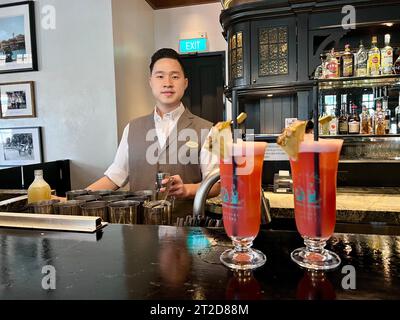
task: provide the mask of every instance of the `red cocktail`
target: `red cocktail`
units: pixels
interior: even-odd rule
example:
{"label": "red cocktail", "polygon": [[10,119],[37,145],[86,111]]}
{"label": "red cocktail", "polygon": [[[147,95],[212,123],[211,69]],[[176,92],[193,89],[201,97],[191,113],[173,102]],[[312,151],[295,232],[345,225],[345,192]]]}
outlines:
{"label": "red cocktail", "polygon": [[343,140],[335,139],[322,139],[318,141],[314,141],[310,139],[306,139],[301,143],[297,160],[290,159],[293,181],[294,195],[295,215],[296,225],[299,232],[305,240],[306,248],[301,248],[292,252],[292,259],[297,263],[306,268],[325,270],[337,267],[340,263],[340,259],[336,254],[324,249],[326,242],[331,236],[334,230],[336,219],[336,184],[338,163]]}
{"label": "red cocktail", "polygon": [[241,142],[228,146],[228,155],[222,158],[220,162],[221,190],[224,227],[228,236],[232,239],[236,249],[226,250],[221,256],[221,261],[230,268],[243,270],[256,268],[264,264],[266,260],[265,254],[250,248],[254,239],[258,235],[261,219],[261,177],[265,151],[267,144],[263,142]]}

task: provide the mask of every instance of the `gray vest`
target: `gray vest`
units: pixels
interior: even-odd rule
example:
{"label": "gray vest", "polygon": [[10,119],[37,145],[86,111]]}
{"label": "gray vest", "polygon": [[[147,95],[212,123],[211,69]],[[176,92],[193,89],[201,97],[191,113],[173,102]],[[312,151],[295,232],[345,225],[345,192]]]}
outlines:
{"label": "gray vest", "polygon": [[[186,107],[175,126],[162,149],[158,143],[155,131],[154,113],[138,118],[131,121],[129,127],[128,145],[129,147],[129,179],[131,191],[155,189],[156,174],[158,171],[170,173],[172,175],[179,175],[185,184],[194,184],[202,181],[202,175],[200,165],[200,151],[208,133],[212,126],[212,123],[192,114]],[[174,217],[179,216],[183,217],[192,213],[192,209],[193,201],[175,201]],[[193,129],[196,133],[196,137],[178,137],[179,133],[186,128]],[[192,155],[196,152],[196,161],[187,163],[190,158],[190,151]],[[151,141],[146,141],[146,136],[150,130],[152,130]],[[146,152],[151,156],[151,164],[146,158]],[[196,143],[185,143],[190,140],[198,142],[196,147]]]}

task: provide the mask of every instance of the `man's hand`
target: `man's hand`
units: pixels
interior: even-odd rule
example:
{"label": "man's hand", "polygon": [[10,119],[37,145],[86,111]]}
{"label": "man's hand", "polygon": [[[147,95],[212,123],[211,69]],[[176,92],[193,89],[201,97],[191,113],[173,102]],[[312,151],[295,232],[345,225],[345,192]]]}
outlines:
{"label": "man's hand", "polygon": [[[201,183],[193,184],[184,184],[181,177],[179,175],[175,175],[168,178],[162,180],[162,184],[165,185],[171,180],[171,184],[168,195],[174,197],[178,199],[194,199],[197,191]],[[220,183],[216,183],[211,189],[207,197],[216,197],[220,192]],[[165,192],[167,188],[161,188],[160,191]]]}
{"label": "man's hand", "polygon": [[65,202],[67,201],[66,197],[61,197],[53,195],[51,195],[51,199],[54,200],[60,200],[60,202]]}
{"label": "man's hand", "polygon": [[[179,175],[175,175],[170,177],[163,180],[162,181],[162,185],[167,185],[170,181],[171,185],[170,186],[168,196],[173,196],[179,199],[191,198],[190,197],[190,188],[188,184],[184,184],[181,177]],[[167,188],[161,188],[160,192],[165,192]]]}

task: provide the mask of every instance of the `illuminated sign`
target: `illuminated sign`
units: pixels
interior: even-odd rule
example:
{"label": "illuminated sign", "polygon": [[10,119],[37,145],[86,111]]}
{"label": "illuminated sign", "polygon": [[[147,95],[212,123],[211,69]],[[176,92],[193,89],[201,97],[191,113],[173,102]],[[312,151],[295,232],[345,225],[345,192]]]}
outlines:
{"label": "illuminated sign", "polygon": [[199,52],[203,52],[207,51],[207,38],[196,38],[192,39],[183,39],[179,40],[179,49],[180,53],[188,53]]}

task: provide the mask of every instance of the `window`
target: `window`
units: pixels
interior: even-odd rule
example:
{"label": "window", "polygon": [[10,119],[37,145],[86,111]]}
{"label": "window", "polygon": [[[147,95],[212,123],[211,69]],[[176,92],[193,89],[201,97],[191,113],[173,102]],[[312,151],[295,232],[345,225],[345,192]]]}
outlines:
{"label": "window", "polygon": [[362,97],[362,105],[364,105],[369,109],[373,109],[374,105],[374,95],[372,94],[363,94]]}
{"label": "window", "polygon": [[326,114],[328,115],[335,114],[336,108],[336,95],[327,95],[324,97],[325,113]]}

